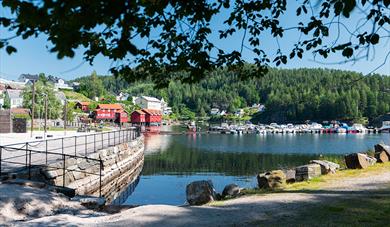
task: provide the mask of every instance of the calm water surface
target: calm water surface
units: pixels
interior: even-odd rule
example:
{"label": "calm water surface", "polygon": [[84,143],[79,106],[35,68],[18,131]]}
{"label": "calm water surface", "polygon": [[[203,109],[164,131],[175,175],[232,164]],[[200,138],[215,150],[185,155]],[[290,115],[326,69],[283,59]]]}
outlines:
{"label": "calm water surface", "polygon": [[193,181],[207,179],[212,180],[217,191],[222,191],[223,187],[230,183],[235,183],[243,187],[253,187],[257,184],[255,177],[257,173],[278,168],[286,168],[308,163],[312,159],[317,158],[321,155],[332,157],[342,156],[344,154],[353,152],[366,151],[373,148],[373,144],[380,142],[390,143],[390,134],[369,134],[365,135],[355,134],[348,134],[344,135],[332,134],[264,135],[248,134],[242,135],[204,134],[198,135],[152,135],[145,137],[145,162],[142,174],[137,185],[132,186],[119,202],[126,204],[165,204],[180,205],[185,203],[185,186]]}

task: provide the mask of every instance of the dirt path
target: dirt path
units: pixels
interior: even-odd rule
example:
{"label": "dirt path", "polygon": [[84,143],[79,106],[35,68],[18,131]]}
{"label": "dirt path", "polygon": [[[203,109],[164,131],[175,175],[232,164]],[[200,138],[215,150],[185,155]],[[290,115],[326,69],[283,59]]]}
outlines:
{"label": "dirt path", "polygon": [[257,226],[265,223],[268,225],[286,225],[279,220],[291,221],[302,212],[323,204],[329,205],[342,199],[346,199],[355,198],[359,199],[368,195],[373,196],[385,193],[388,197],[390,194],[389,186],[390,180],[390,169],[387,169],[374,175],[367,173],[363,173],[356,176],[331,180],[320,190],[307,192],[303,192],[291,191],[287,192],[245,196],[235,199],[215,203],[211,206],[187,207],[182,207],[162,205],[150,205],[129,209],[116,214],[98,217],[65,215],[64,214],[36,219],[22,224],[37,225],[79,225],[94,226],[99,225],[122,226],[209,226],[243,225],[248,226],[254,225]]}

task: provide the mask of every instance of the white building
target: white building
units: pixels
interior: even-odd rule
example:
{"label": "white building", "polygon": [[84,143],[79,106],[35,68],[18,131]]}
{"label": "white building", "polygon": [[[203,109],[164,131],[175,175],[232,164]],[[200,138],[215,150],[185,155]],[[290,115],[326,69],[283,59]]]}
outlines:
{"label": "white building", "polygon": [[54,81],[54,86],[57,90],[58,89],[73,90],[73,87],[72,87],[67,84],[66,84],[64,80],[60,78],[56,78],[55,83]]}
{"label": "white building", "polygon": [[161,100],[161,106],[163,115],[169,115],[173,113],[172,108],[168,106],[168,105],[167,101],[166,103],[163,97]]}
{"label": "white building", "polygon": [[20,83],[21,82],[25,84],[33,83],[34,82],[38,81],[39,77],[38,75],[25,74],[21,74],[18,79]]}
{"label": "white building", "polygon": [[143,109],[149,109],[158,110],[162,110],[162,107],[161,100],[158,99],[154,97],[144,96],[140,96],[142,97],[133,98],[133,102],[136,106],[137,105]]}
{"label": "white building", "polygon": [[22,107],[23,105],[23,103],[22,90],[14,90],[8,89],[6,93],[6,94],[10,100],[10,106],[11,108],[15,108]]}
{"label": "white building", "polygon": [[129,97],[129,94],[121,92],[116,96],[116,100],[119,101],[127,101]]}
{"label": "white building", "polygon": [[211,115],[218,115],[220,112],[221,111],[217,108],[212,108],[210,112]]}

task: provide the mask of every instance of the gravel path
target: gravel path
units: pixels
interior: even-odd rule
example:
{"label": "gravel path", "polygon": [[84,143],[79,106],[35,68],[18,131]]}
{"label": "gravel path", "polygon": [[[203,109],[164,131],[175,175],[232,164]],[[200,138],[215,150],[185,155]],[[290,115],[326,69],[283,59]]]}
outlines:
{"label": "gravel path", "polygon": [[164,205],[147,205],[125,210],[117,214],[98,217],[83,217],[64,214],[41,218],[30,221],[22,224],[31,226],[42,225],[75,225],[94,226],[98,225],[121,226],[227,226],[243,226],[259,225],[259,223],[284,224],[276,221],[282,217],[285,219],[292,218],[297,215],[300,211],[309,209],[320,203],[324,203],[329,204],[342,198],[378,193],[377,189],[386,189],[385,193],[390,194],[389,188],[390,178],[390,169],[379,174],[371,175],[365,173],[349,178],[343,178],[331,181],[324,187],[320,190],[307,193],[299,192],[288,192],[259,195],[244,196],[239,198],[216,203],[212,206],[181,207]]}

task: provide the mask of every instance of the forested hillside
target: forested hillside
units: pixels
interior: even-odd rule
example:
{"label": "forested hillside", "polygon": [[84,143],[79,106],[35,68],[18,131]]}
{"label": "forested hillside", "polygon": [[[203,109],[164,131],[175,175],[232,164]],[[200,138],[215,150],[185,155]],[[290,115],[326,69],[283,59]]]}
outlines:
{"label": "forested hillside", "polygon": [[144,95],[163,97],[173,108],[174,112],[179,113],[190,110],[201,116],[207,115],[213,106],[231,112],[239,108],[249,106],[255,103],[264,103],[267,110],[256,119],[266,122],[274,121],[279,122],[298,122],[306,120],[331,120],[335,119],[344,120],[360,119],[365,117],[371,119],[390,111],[390,77],[378,75],[364,77],[361,73],[323,69],[306,69],[280,70],[272,69],[265,77],[243,81],[239,80],[229,72],[223,71],[214,71],[209,78],[197,84],[190,85],[177,82],[171,82],[168,88],[156,90],[150,82],[138,82],[130,85],[112,77],[99,77],[103,82],[104,87],[110,92],[117,93],[121,90],[126,91],[133,96]]}

